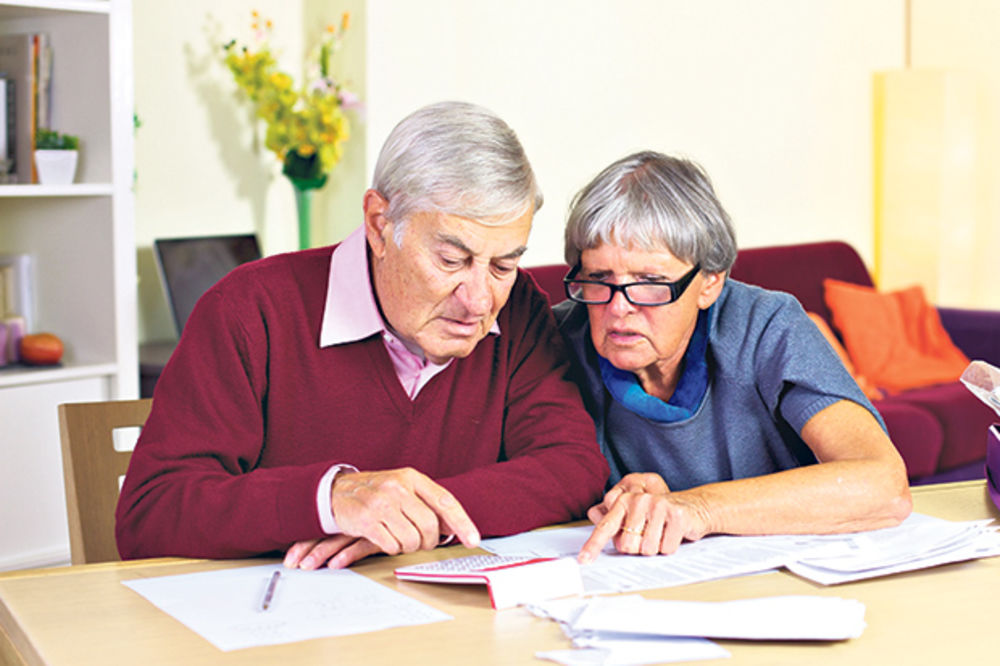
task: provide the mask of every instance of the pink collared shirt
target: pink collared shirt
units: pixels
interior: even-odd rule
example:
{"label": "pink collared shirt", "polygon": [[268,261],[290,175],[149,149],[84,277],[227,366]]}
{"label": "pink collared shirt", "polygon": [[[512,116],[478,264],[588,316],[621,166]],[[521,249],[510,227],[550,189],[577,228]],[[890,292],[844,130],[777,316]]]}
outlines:
{"label": "pink collared shirt", "polygon": [[[400,382],[410,399],[415,399],[419,392],[434,376],[448,367],[452,359],[443,364],[436,364],[427,360],[419,350],[412,350],[389,328],[380,314],[370,280],[365,232],[362,225],[350,235],[332,252],[325,305],[320,333],[319,346],[324,347],[355,342],[377,334],[381,335]],[[359,471],[350,464],[336,464],[331,467],[321,479],[317,491],[317,510],[322,528],[326,534],[336,534],[340,532],[334,519],[330,500],[333,480],[341,470]],[[499,325],[494,321],[489,334],[500,335]]]}

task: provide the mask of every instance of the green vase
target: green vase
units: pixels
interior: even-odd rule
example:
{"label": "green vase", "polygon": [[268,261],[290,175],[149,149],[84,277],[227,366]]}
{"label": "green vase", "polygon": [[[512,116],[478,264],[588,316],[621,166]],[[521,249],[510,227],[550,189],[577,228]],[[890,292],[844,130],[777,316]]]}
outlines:
{"label": "green vase", "polygon": [[292,180],[296,206],[298,229],[298,245],[300,250],[309,248],[311,245],[311,210],[314,188],[303,188],[298,186],[293,178]]}
{"label": "green vase", "polygon": [[311,211],[313,191],[323,186],[327,179],[327,175],[319,173],[319,161],[315,153],[307,158],[300,157],[297,152],[291,151],[286,157],[283,169],[283,173],[288,177],[293,187],[295,198],[297,216],[299,249],[305,249],[311,247]]}

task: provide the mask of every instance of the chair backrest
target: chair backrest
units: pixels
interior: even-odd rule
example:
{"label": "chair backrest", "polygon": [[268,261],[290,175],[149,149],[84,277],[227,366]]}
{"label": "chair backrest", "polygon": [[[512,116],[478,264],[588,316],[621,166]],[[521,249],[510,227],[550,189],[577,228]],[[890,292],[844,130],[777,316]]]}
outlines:
{"label": "chair backrest", "polygon": [[825,241],[821,242],[744,249],[740,251],[730,274],[732,278],[768,289],[787,292],[796,297],[806,311],[817,313],[832,326],[832,316],[825,302],[823,280],[828,278],[868,286],[874,285],[862,259],[851,245],[841,241]]}
{"label": "chair backrest", "polygon": [[569,271],[569,266],[562,264],[550,264],[523,268],[534,280],[536,284],[549,298],[550,304],[554,306],[566,298],[562,280]]}
{"label": "chair backrest", "polygon": [[115,511],[119,493],[119,478],[126,473],[132,450],[115,450],[115,429],[142,427],[149,415],[152,399],[86,403],[65,403],[58,406],[72,564],[119,560],[114,531]]}

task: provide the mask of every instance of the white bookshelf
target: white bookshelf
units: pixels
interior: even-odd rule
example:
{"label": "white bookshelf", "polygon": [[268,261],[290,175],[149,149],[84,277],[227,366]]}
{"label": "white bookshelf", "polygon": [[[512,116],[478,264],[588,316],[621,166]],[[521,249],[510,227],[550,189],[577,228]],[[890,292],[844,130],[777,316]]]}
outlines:
{"label": "white bookshelf", "polygon": [[0,367],[0,533],[0,570],[67,562],[69,553],[56,405],[63,402],[132,398],[138,395],[135,240],[132,186],[133,162],[133,113],[131,0],[0,0],[0,34],[46,32],[53,50],[52,128],[80,136],[81,150],[75,183],[66,186],[0,185],[0,254],[28,254],[31,258],[34,291],[33,332],[48,331],[60,336],[67,347],[62,365],[48,368]]}

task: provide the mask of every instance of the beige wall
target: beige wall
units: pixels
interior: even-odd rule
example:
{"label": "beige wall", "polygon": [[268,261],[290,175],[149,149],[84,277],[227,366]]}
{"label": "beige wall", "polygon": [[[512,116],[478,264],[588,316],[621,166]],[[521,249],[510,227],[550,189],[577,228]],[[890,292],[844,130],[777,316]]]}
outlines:
{"label": "beige wall", "polygon": [[952,218],[947,207],[941,212],[939,233],[947,250],[941,258],[940,300],[948,305],[1000,309],[1000,160],[1000,39],[1000,4],[994,0],[912,0],[912,66],[915,70],[948,71],[971,83],[976,118],[975,135],[975,181],[962,188],[975,201],[944,200],[945,205],[956,207],[956,216]]}
{"label": "beige wall", "polygon": [[[345,78],[363,94],[367,108],[337,172],[316,203],[315,242],[336,242],[360,221],[360,198],[382,139],[402,116],[422,104],[446,98],[468,99],[495,109],[520,133],[548,200],[538,217],[525,264],[560,261],[562,224],[571,195],[609,161],[643,147],[685,154],[706,166],[735,222],[741,246],[841,238],[855,245],[869,264],[873,256],[872,73],[904,67],[905,0],[511,0],[501,3],[472,0],[218,0],[208,5],[187,0],[171,3],[135,0],[136,103],[144,125],[137,133],[137,234],[140,264],[140,336],[144,341],[172,335],[148,247],[154,237],[256,230],[270,253],[294,248],[294,205],[290,188],[269,153],[256,149],[246,106],[233,97],[233,83],[218,61],[218,43],[247,33],[251,8],[273,18],[287,69],[294,72],[313,31],[349,8],[355,16],[344,53]],[[999,53],[1000,5],[989,0],[913,0],[913,64],[979,69],[990,104],[1000,93]],[[996,234],[1000,205],[993,168],[980,185],[989,215],[984,234]],[[995,126],[986,138],[993,154],[998,140]]]}
{"label": "beige wall", "polygon": [[[143,125],[136,132],[136,230],[139,276],[139,333],[141,341],[171,338],[174,334],[150,248],[154,238],[230,233],[257,232],[267,254],[296,249],[295,201],[288,180],[282,176],[276,158],[259,144],[263,127],[252,122],[249,105],[236,96],[233,80],[221,61],[221,45],[233,37],[249,40],[252,9],[274,21],[273,46],[281,52],[279,60],[284,70],[300,79],[304,53],[327,23],[339,20],[342,10],[351,10],[355,16],[341,55],[345,64],[338,73],[356,90],[364,94],[364,0],[298,0],[215,0],[209,4],[187,0],[170,3],[134,0],[135,107]],[[345,158],[314,204],[314,243],[319,244],[340,240],[338,207],[351,211],[345,200],[360,200],[364,178],[364,127],[356,125],[353,139],[346,145]]]}
{"label": "beige wall", "polygon": [[741,246],[839,238],[852,242],[867,259],[871,254],[872,184],[871,77],[874,70],[900,66],[903,58],[903,5],[901,0],[620,0],[613,2],[566,0],[488,2],[377,0],[370,2],[368,43],[369,163],[392,124],[415,106],[443,98],[465,98],[493,108],[518,131],[535,166],[548,201],[538,217],[525,263],[553,262],[561,258],[561,228],[571,195],[607,163],[634,150],[647,148],[688,155],[705,165],[735,222]]}

